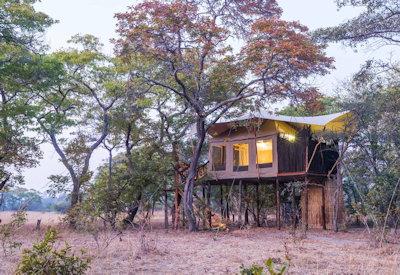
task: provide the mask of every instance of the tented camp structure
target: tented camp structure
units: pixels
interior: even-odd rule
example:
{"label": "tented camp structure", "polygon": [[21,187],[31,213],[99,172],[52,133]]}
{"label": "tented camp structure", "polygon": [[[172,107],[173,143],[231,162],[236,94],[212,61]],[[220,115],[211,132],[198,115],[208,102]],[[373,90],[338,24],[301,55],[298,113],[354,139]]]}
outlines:
{"label": "tented camp structure", "polygon": [[[328,115],[309,117],[296,117],[271,114],[265,111],[260,111],[233,119],[219,121],[209,129],[209,149],[206,186],[220,185],[222,191],[222,186],[239,186],[240,198],[248,185],[256,186],[258,191],[259,185],[268,185],[273,187],[275,191],[276,225],[280,228],[283,223],[287,208],[298,209],[298,222],[310,228],[336,229],[344,220],[344,212],[342,182],[338,167],[339,149],[338,138],[330,133],[345,133],[352,113],[344,112]],[[301,187],[294,191],[294,183],[298,183]],[[296,222],[292,214],[292,223]],[[285,189],[288,195],[283,196]]]}

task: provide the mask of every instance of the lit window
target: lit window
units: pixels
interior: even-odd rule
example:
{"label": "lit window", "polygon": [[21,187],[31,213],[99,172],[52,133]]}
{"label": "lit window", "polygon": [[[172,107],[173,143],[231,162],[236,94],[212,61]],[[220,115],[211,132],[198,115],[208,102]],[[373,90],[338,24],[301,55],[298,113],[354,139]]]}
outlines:
{"label": "lit window", "polygon": [[249,146],[246,142],[242,144],[234,144],[233,147],[233,170],[236,171],[246,171],[248,170],[249,162]]}
{"label": "lit window", "polygon": [[260,168],[272,167],[273,159],[273,146],[272,139],[267,139],[269,140],[259,140],[256,142],[257,152],[257,166]]}
{"label": "lit window", "polygon": [[212,170],[214,171],[218,171],[225,170],[226,168],[226,146],[220,145],[222,146],[212,146]]}

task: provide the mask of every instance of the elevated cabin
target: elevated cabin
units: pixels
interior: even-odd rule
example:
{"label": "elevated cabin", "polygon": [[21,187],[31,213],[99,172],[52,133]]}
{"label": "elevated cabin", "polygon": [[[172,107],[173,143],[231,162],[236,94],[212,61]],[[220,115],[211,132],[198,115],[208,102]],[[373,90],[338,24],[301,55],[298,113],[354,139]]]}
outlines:
{"label": "elevated cabin", "polygon": [[[209,161],[207,169],[211,184],[265,184],[272,183],[276,185],[278,195],[285,184],[290,182],[301,181],[306,183],[300,198],[302,220],[306,220],[307,226],[315,228],[332,228],[334,222],[332,217],[337,208],[333,203],[331,187],[340,185],[341,191],[341,178],[337,173],[336,163],[339,156],[338,149],[338,140],[329,138],[324,139],[318,134],[333,132],[344,132],[351,113],[345,112],[328,115],[309,117],[297,117],[277,115],[273,115],[267,112],[258,112],[234,119],[221,121],[212,126],[209,130]],[[338,220],[343,220],[343,198],[339,198],[339,209]],[[277,222],[280,222],[281,208],[277,197]],[[337,180],[333,184],[332,179]]]}

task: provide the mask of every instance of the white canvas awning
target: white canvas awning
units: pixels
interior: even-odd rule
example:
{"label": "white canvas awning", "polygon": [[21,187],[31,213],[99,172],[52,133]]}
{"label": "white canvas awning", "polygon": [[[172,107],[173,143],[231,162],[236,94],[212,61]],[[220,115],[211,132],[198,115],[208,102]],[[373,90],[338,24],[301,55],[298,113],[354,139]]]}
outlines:
{"label": "white canvas awning", "polygon": [[211,135],[225,131],[223,130],[229,128],[229,124],[236,122],[254,119],[261,119],[266,120],[279,121],[289,123],[299,127],[304,126],[310,126],[312,132],[316,132],[329,131],[338,133],[346,131],[346,129],[352,116],[351,112],[347,111],[327,115],[315,116],[303,117],[280,115],[274,114],[265,110],[260,110],[260,111],[249,113],[239,117],[228,119],[220,119],[216,124],[211,127],[209,132]]}

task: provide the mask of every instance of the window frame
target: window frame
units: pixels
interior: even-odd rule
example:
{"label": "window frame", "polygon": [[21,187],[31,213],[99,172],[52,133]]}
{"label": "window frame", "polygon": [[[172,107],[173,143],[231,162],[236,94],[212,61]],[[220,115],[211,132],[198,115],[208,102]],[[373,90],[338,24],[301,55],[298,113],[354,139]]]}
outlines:
{"label": "window frame", "polygon": [[[255,160],[256,168],[271,168],[273,167],[274,159],[275,159],[274,154],[274,141],[273,137],[264,137],[260,138],[257,138],[255,141],[255,147],[256,153]],[[263,163],[259,164],[258,161],[259,152],[258,151],[257,142],[259,142],[260,141],[271,141],[271,146],[272,161],[268,163]]]}
{"label": "window frame", "polygon": [[[248,142],[239,141],[236,143],[232,143],[232,164],[233,172],[238,172],[249,171],[250,164],[251,159],[250,154],[250,143]],[[248,165],[235,165],[235,145],[241,145],[243,144],[247,145],[247,161]]]}
{"label": "window frame", "polygon": [[[227,145],[225,144],[212,144],[211,147],[211,170],[214,171],[226,171],[227,163]],[[215,165],[214,158],[214,148],[222,148],[223,162],[223,164],[217,165]]]}

